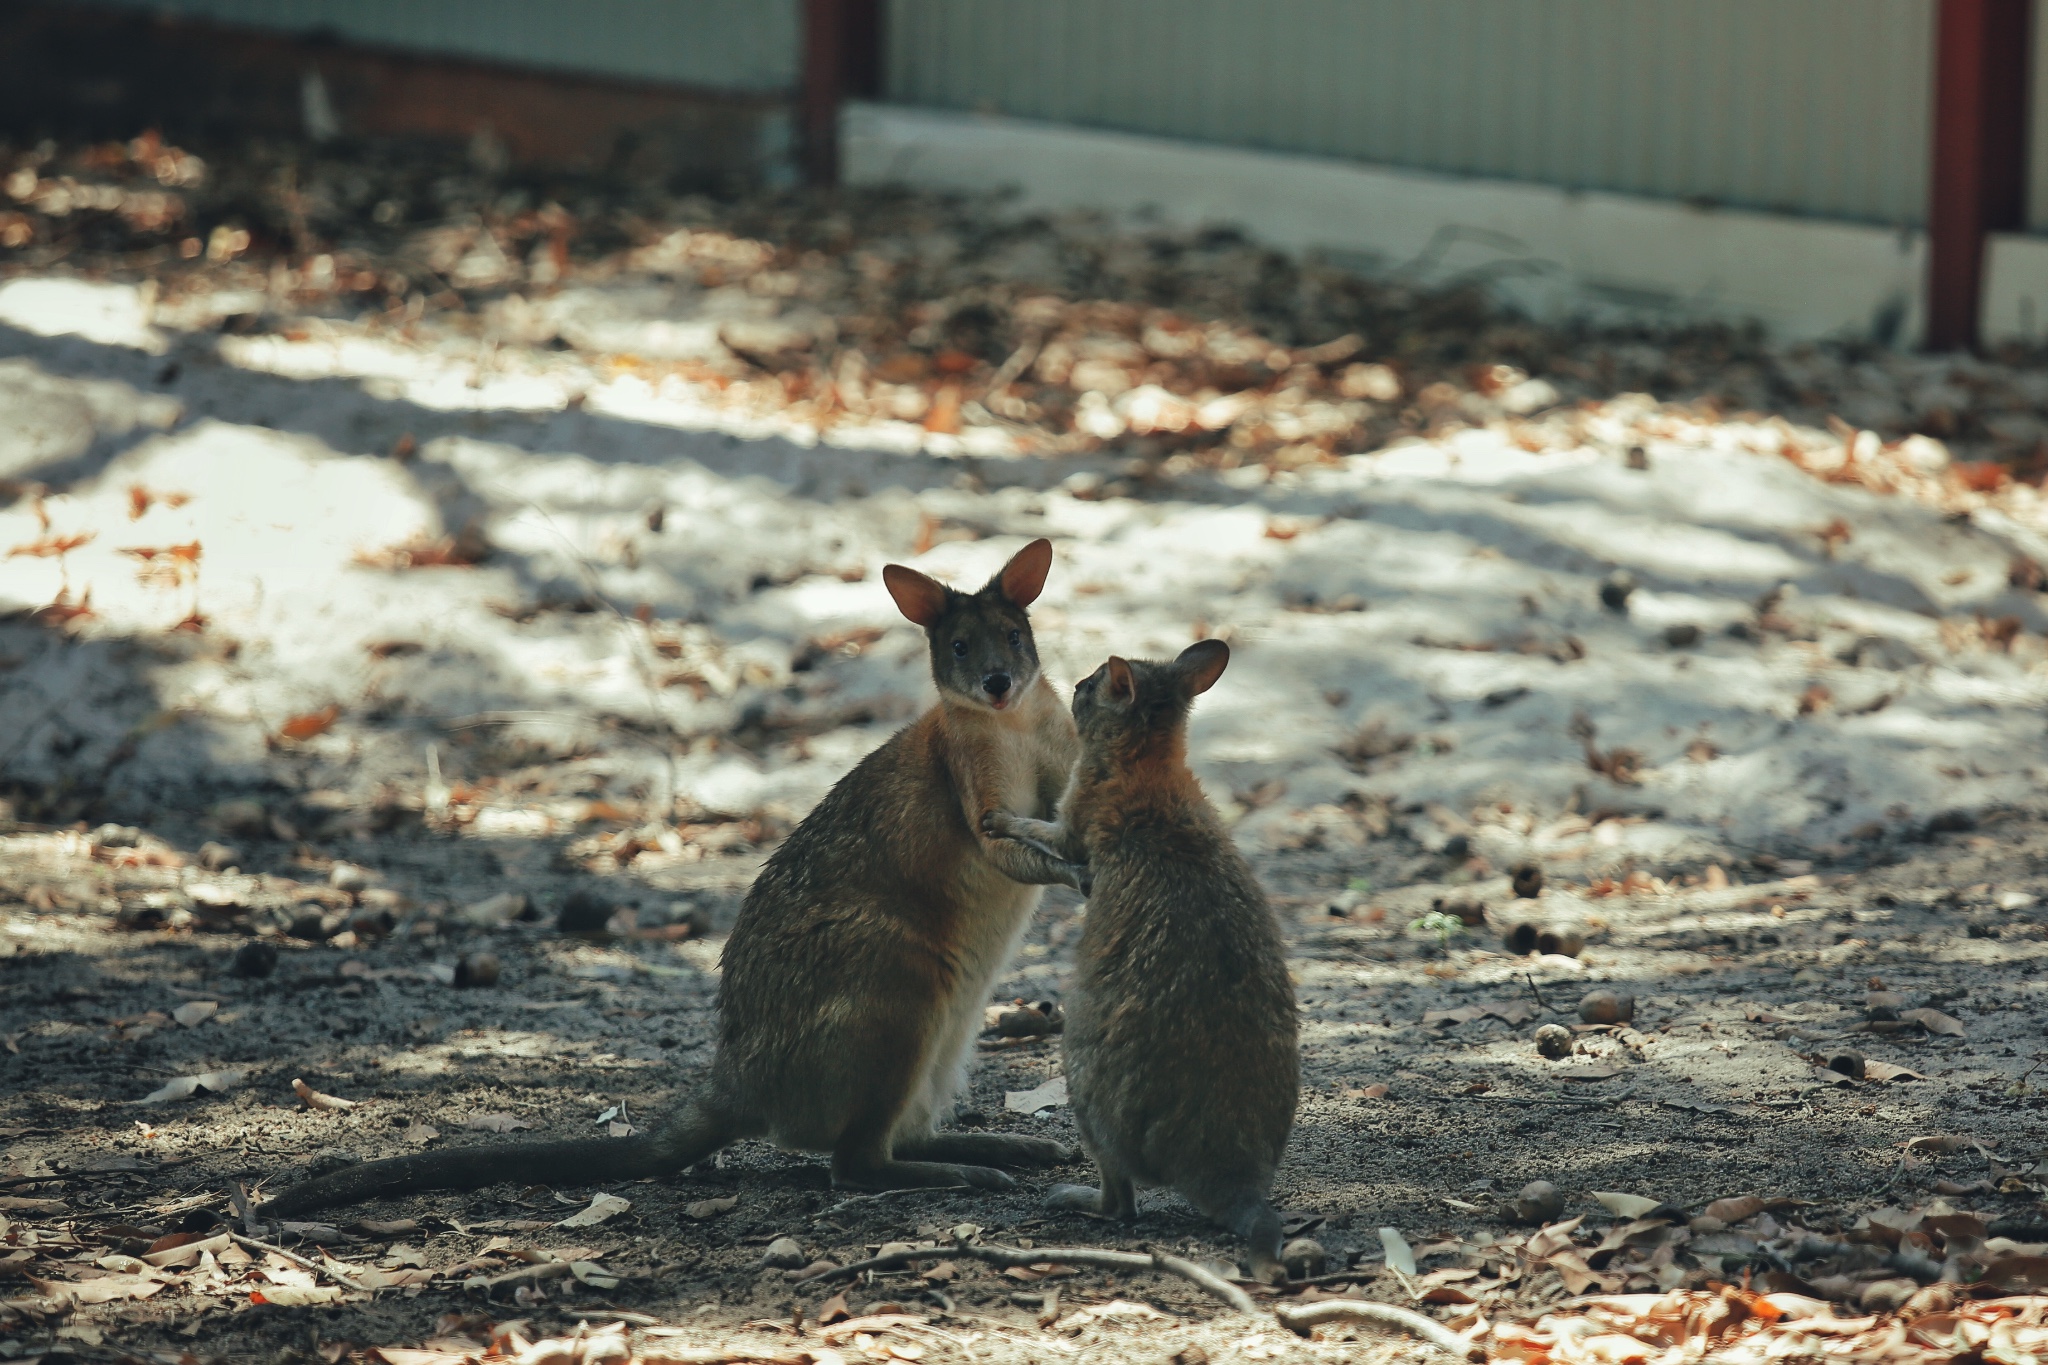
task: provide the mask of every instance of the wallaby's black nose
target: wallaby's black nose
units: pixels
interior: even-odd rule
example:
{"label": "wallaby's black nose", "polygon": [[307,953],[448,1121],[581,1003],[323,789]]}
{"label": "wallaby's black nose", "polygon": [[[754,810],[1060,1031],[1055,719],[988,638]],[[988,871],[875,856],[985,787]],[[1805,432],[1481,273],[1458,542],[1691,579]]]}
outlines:
{"label": "wallaby's black nose", "polygon": [[996,672],[985,676],[982,683],[983,687],[990,696],[999,699],[1005,696],[1011,688],[1012,680],[1008,673]]}

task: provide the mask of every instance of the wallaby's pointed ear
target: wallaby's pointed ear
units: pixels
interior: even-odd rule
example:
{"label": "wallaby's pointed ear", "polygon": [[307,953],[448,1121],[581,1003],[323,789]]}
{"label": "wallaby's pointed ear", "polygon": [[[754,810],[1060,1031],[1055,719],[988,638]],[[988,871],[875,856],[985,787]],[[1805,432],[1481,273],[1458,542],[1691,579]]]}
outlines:
{"label": "wallaby's pointed ear", "polygon": [[1229,662],[1230,650],[1222,640],[1206,639],[1189,646],[1176,658],[1176,665],[1192,696],[1206,692],[1221,676]]}
{"label": "wallaby's pointed ear", "polygon": [[903,615],[918,626],[929,628],[940,618],[945,608],[948,589],[933,579],[908,567],[888,563],[883,570],[884,583]]}
{"label": "wallaby's pointed ear", "polygon": [[1108,692],[1111,699],[1124,703],[1134,701],[1136,692],[1136,680],[1130,664],[1121,657],[1111,656],[1106,662]]}
{"label": "wallaby's pointed ear", "polygon": [[1042,592],[1052,560],[1052,546],[1050,540],[1039,538],[1026,545],[1011,558],[997,576],[995,583],[1004,599],[1018,607],[1029,607]]}

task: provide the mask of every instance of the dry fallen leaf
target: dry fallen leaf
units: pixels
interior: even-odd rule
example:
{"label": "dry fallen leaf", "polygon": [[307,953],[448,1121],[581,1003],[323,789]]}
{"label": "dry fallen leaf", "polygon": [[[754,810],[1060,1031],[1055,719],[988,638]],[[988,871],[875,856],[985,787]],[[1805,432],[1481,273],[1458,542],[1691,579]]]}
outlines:
{"label": "dry fallen leaf", "polygon": [[166,1287],[165,1281],[139,1274],[124,1275],[115,1274],[75,1283],[31,1279],[42,1293],[53,1297],[61,1295],[68,1296],[77,1304],[100,1304],[125,1299],[141,1299],[150,1297]]}
{"label": "dry fallen leaf", "polygon": [[408,1126],[403,1135],[404,1140],[410,1145],[423,1146],[432,1142],[440,1136],[439,1130],[428,1124],[415,1121]]}
{"label": "dry fallen leaf", "polygon": [[290,718],[280,727],[280,735],[286,739],[301,741],[315,737],[327,731],[341,715],[341,708],[336,704],[330,704],[319,711],[297,715]]}
{"label": "dry fallen leaf", "polygon": [[60,1199],[23,1196],[0,1196],[0,1212],[13,1212],[45,1214],[62,1212],[65,1208],[64,1202]]}
{"label": "dry fallen leaf", "polygon": [[1705,1215],[1731,1225],[1743,1222],[1768,1208],[1770,1202],[1755,1196],[1739,1196],[1718,1199],[1708,1204],[1703,1211]]}
{"label": "dry fallen leaf", "polygon": [[[579,1228],[593,1226],[603,1223],[631,1208],[631,1202],[623,1198],[606,1193],[597,1193],[587,1208],[559,1222],[555,1226],[562,1228]],[[700,1205],[691,1205],[690,1212],[692,1217],[698,1217],[696,1210]],[[730,1202],[735,1205],[738,1198],[734,1197]],[[704,1203],[715,1203],[721,1201],[712,1200]]]}
{"label": "dry fallen leaf", "polygon": [[309,1109],[335,1111],[342,1111],[354,1108],[357,1102],[324,1094],[314,1090],[301,1079],[295,1078],[292,1083],[293,1091]]}
{"label": "dry fallen leaf", "polygon": [[189,1098],[200,1093],[218,1093],[234,1088],[242,1083],[245,1073],[239,1070],[224,1070],[181,1077],[173,1080],[141,1100],[141,1104],[154,1104]]}
{"label": "dry fallen leaf", "polygon": [[1010,1111],[1025,1114],[1035,1114],[1049,1108],[1063,1106],[1068,1103],[1068,1090],[1066,1077],[1060,1075],[1029,1091],[1005,1092],[1005,1108]]}
{"label": "dry fallen leaf", "polygon": [[1900,1015],[1901,1021],[1917,1023],[1929,1033],[1934,1035],[1964,1037],[1964,1027],[1958,1019],[1932,1008],[1920,1008],[1903,1011]]}
{"label": "dry fallen leaf", "polygon": [[190,1001],[172,1010],[172,1017],[179,1024],[186,1027],[194,1027],[211,1017],[220,1009],[219,1003],[215,1001]]}
{"label": "dry fallen leaf", "polygon": [[492,1112],[472,1115],[463,1121],[464,1128],[500,1133],[507,1133],[520,1129],[531,1129],[533,1125],[506,1113]]}
{"label": "dry fallen leaf", "polygon": [[1644,1196],[1620,1192],[1594,1191],[1594,1198],[1605,1208],[1620,1217],[1631,1219],[1640,1219],[1661,1205],[1661,1201]]}
{"label": "dry fallen leaf", "polygon": [[1418,1271],[1412,1249],[1399,1231],[1388,1226],[1378,1229],[1384,1250],[1385,1264],[1391,1269],[1405,1275],[1414,1275]]}
{"label": "dry fallen leaf", "polygon": [[687,1207],[686,1212],[689,1217],[696,1220],[707,1220],[722,1215],[737,1206],[740,1197],[734,1195],[703,1200],[692,1203]]}

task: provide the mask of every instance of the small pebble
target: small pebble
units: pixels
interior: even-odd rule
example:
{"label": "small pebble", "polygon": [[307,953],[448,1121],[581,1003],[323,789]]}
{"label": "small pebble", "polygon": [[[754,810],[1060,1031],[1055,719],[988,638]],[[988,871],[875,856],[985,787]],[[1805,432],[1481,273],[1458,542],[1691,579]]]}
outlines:
{"label": "small pebble", "polygon": [[1579,1013],[1582,1021],[1591,1024],[1613,1024],[1633,1021],[1635,1013],[1635,1003],[1632,995],[1603,989],[1590,991],[1580,1002]]}
{"label": "small pebble", "polygon": [[780,1269],[797,1269],[806,1266],[810,1259],[804,1251],[800,1243],[789,1237],[780,1237],[769,1243],[763,1254],[762,1263],[765,1267]]}
{"label": "small pebble", "polygon": [[1324,1247],[1314,1239],[1306,1237],[1298,1237],[1287,1242],[1280,1252],[1280,1258],[1291,1279],[1303,1279],[1322,1274],[1327,1264],[1327,1257]]}
{"label": "small pebble", "polygon": [[1701,635],[1700,627],[1689,623],[1679,623],[1668,626],[1663,633],[1664,643],[1673,648],[1689,648],[1697,644]]}
{"label": "small pebble", "polygon": [[1602,603],[1607,609],[1617,612],[1626,612],[1627,602],[1637,585],[1633,575],[1624,570],[1617,570],[1606,578],[1600,585],[1599,596]]}
{"label": "small pebble", "polygon": [[480,952],[463,956],[455,966],[454,984],[459,988],[488,987],[497,984],[502,967],[496,953]]}
{"label": "small pebble", "polygon": [[211,811],[212,820],[221,830],[236,834],[251,834],[261,836],[270,832],[267,812],[260,802],[239,799],[220,802]]}
{"label": "small pebble", "polygon": [[1651,465],[1647,449],[1639,444],[1631,444],[1625,453],[1624,462],[1626,468],[1637,471],[1647,471]]}
{"label": "small pebble", "polygon": [[207,841],[201,845],[198,851],[198,859],[203,867],[212,871],[219,871],[240,865],[242,858],[240,851],[228,845],[214,841]]}
{"label": "small pebble", "polygon": [[1534,1037],[1537,1050],[1542,1056],[1555,1060],[1569,1056],[1573,1050],[1574,1036],[1568,1028],[1554,1023],[1547,1023],[1537,1028]]}
{"label": "small pebble", "polygon": [[1559,1216],[1563,1209],[1563,1198],[1554,1185],[1547,1181],[1537,1180],[1524,1186],[1513,1201],[1513,1211],[1520,1221],[1530,1224],[1541,1224]]}
{"label": "small pebble", "polygon": [[270,942],[258,939],[243,943],[233,954],[229,969],[231,975],[244,978],[268,978],[275,969],[279,956],[277,948]]}
{"label": "small pebble", "polygon": [[615,900],[587,889],[580,888],[569,893],[564,899],[558,912],[557,930],[565,934],[601,934],[607,932],[610,920],[619,907]]}
{"label": "small pebble", "polygon": [[330,869],[328,879],[331,886],[338,890],[350,893],[360,892],[370,884],[371,876],[369,870],[355,864],[338,860]]}

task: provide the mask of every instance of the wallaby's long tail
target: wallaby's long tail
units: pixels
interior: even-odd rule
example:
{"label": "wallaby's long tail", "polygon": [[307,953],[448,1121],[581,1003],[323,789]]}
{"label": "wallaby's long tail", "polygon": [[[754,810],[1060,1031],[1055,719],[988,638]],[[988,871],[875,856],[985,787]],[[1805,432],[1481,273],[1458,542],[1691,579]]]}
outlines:
{"label": "wallaby's long tail", "polygon": [[692,1101],[683,1112],[651,1134],[621,1139],[589,1139],[461,1148],[419,1153],[352,1166],[289,1187],[256,1210],[261,1216],[280,1217],[376,1197],[445,1189],[473,1189],[504,1182],[592,1184],[676,1173],[724,1147],[734,1138],[731,1122],[699,1101]]}

